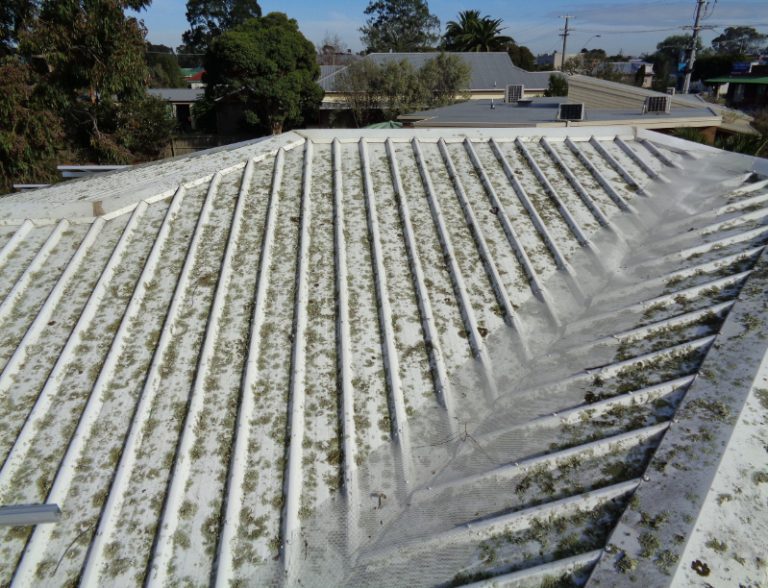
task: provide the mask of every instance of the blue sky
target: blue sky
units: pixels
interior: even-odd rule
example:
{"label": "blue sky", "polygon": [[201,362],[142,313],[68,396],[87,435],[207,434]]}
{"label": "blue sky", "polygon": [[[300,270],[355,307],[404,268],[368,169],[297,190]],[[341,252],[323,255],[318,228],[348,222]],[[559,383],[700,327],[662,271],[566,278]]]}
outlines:
{"label": "blue sky", "polygon": [[[536,53],[550,52],[561,47],[562,42],[558,34],[563,21],[558,15],[569,14],[575,17],[572,21],[573,34],[569,38],[568,52],[576,52],[587,44],[588,48],[603,48],[610,53],[638,54],[654,50],[656,43],[667,36],[683,32],[679,27],[692,24],[695,0],[667,1],[663,0],[598,2],[570,2],[559,0],[477,0],[471,3],[454,0],[430,0],[429,9],[440,18],[443,27],[448,20],[455,20],[460,10],[476,9],[495,18],[503,18],[507,34]],[[296,19],[304,35],[317,45],[327,33],[337,34],[355,51],[362,49],[358,30],[365,22],[364,10],[369,0],[260,0],[264,12],[281,11]],[[704,32],[705,45],[727,25],[752,25],[762,32],[768,33],[768,0],[720,0],[715,3],[713,13],[704,23],[718,28]],[[188,27],[185,16],[185,0],[155,0],[150,8],[138,16],[144,20],[150,41],[176,47],[180,42],[181,33]]]}

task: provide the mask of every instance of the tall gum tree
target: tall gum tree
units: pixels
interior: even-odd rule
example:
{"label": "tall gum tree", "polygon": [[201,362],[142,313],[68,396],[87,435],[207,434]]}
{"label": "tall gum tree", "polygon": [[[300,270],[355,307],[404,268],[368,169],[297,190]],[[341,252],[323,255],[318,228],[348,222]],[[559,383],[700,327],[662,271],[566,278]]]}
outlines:
{"label": "tall gum tree", "polygon": [[182,34],[183,44],[179,48],[179,53],[193,54],[202,54],[206,52],[214,38],[252,18],[262,17],[262,10],[257,0],[187,0],[186,7],[186,15],[190,28]]}
{"label": "tall gum tree", "polygon": [[37,76],[31,67],[15,56],[0,57],[0,77],[3,81],[3,90],[0,94],[0,194],[10,193],[13,183],[38,183],[55,181],[57,175],[55,158],[63,143],[63,130],[59,114],[45,106],[45,98],[37,83]]}
{"label": "tall gum tree", "polygon": [[77,159],[102,163],[131,163],[157,157],[169,139],[173,123],[168,116],[163,105],[146,94],[148,71],[145,60],[145,30],[141,22],[124,14],[126,9],[141,10],[151,3],[147,0],[43,0],[39,5],[39,14],[20,38],[19,52],[33,62],[42,62],[45,66],[40,85],[46,88],[48,103],[59,112],[65,121],[68,142]]}
{"label": "tall gum tree", "polygon": [[360,29],[362,42],[370,52],[407,52],[422,51],[432,47],[439,38],[440,20],[429,12],[428,3],[424,0],[372,0],[363,13],[369,17],[365,26]]}
{"label": "tall gum tree", "polygon": [[251,19],[216,38],[205,56],[206,101],[209,106],[217,99],[224,97],[241,105],[244,116],[243,125],[251,130],[263,134],[280,131],[301,125],[316,112],[323,97],[323,91],[316,82],[320,73],[314,46],[299,30],[297,22],[284,14],[275,12],[260,18]]}

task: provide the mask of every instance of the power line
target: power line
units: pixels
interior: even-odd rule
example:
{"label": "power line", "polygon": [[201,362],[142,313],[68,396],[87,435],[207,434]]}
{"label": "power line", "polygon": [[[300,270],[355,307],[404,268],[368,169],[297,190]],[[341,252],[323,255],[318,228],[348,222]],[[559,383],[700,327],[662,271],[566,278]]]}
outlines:
{"label": "power line", "polygon": [[619,31],[613,30],[587,29],[571,29],[571,32],[577,31],[585,33],[608,34],[639,34],[653,32],[658,32],[675,31],[684,27],[678,27],[673,27],[653,29],[633,30],[623,30]]}
{"label": "power line", "polygon": [[169,55],[173,55],[180,56],[178,55],[191,56],[203,56],[206,54],[202,53],[177,53],[173,52],[151,51],[147,51],[144,53],[152,54]]}
{"label": "power line", "polygon": [[706,20],[710,18],[714,13],[717,3],[718,0],[714,0],[712,3],[711,8],[709,6],[705,7],[705,13],[702,17],[702,20]]}
{"label": "power line", "polygon": [[[641,34],[653,32],[663,32],[692,29],[692,25],[681,25],[679,26],[662,28],[648,29],[616,30],[615,28],[611,30],[597,29],[571,28],[570,32],[609,34]],[[717,24],[700,25],[702,29],[722,29],[730,27],[746,26],[744,23],[719,23]],[[768,22],[758,23],[750,22],[749,26],[754,27],[768,27]]]}

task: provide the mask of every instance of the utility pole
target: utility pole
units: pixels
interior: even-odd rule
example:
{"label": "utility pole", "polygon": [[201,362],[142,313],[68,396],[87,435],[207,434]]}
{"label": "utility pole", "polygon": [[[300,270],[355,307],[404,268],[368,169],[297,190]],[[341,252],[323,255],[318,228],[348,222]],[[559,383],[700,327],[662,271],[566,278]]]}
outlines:
{"label": "utility pole", "polygon": [[563,32],[559,35],[563,37],[563,42],[562,49],[560,69],[562,71],[564,67],[566,58],[566,52],[567,40],[569,33],[569,19],[574,17],[570,15],[565,15],[560,17],[565,19],[565,24]]}
{"label": "utility pole", "polygon": [[692,31],[691,47],[685,72],[685,76],[682,91],[683,94],[687,94],[689,91],[693,66],[695,62],[697,42],[698,42],[699,34],[702,28],[700,24],[703,9],[707,3],[706,0],[697,0],[697,5],[695,15],[695,19]]}

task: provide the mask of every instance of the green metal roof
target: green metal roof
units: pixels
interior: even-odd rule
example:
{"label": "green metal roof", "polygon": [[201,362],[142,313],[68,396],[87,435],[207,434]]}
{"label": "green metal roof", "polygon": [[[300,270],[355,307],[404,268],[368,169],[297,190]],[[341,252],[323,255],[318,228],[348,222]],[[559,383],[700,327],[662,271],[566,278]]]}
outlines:
{"label": "green metal roof", "polygon": [[371,129],[396,129],[404,127],[401,122],[393,121],[384,121],[386,122],[376,123],[367,126],[364,128]]}
{"label": "green metal roof", "polygon": [[720,77],[706,80],[706,83],[727,83],[752,84],[768,85],[768,76],[761,77]]}

